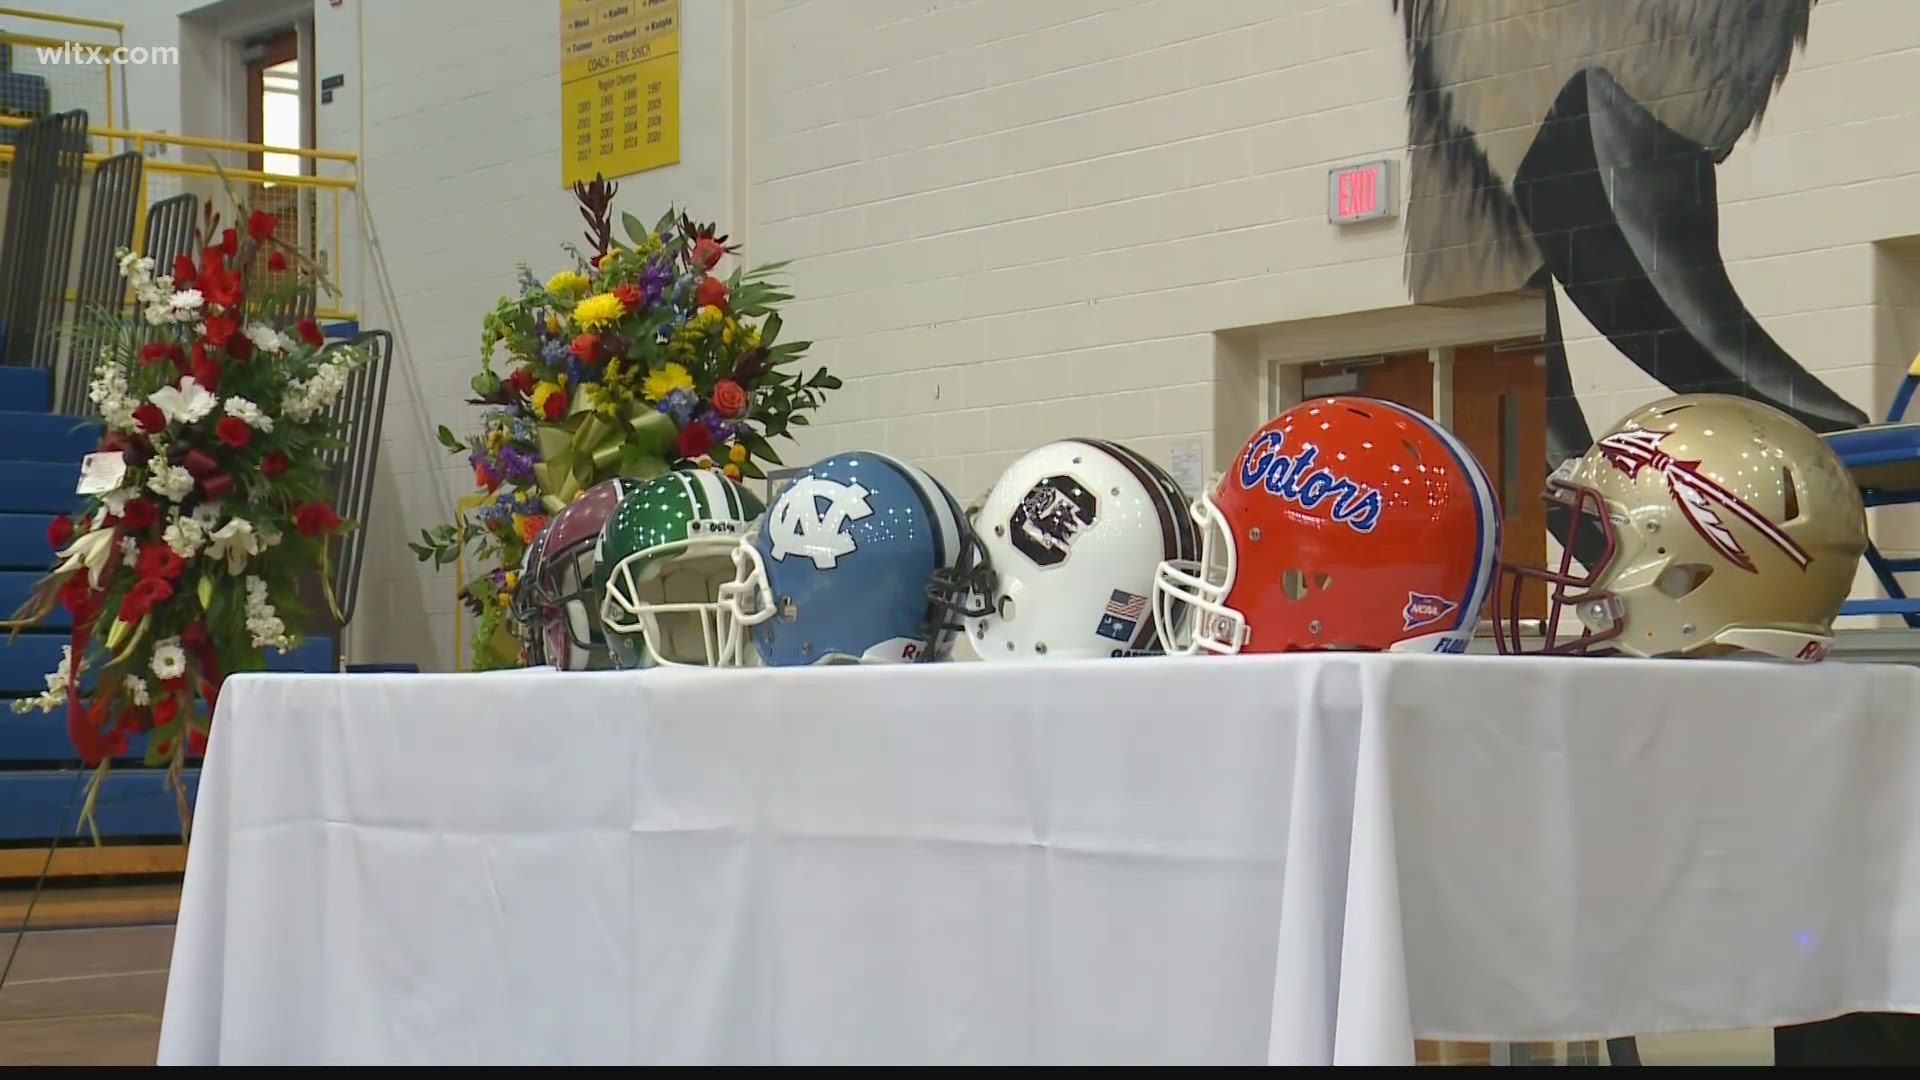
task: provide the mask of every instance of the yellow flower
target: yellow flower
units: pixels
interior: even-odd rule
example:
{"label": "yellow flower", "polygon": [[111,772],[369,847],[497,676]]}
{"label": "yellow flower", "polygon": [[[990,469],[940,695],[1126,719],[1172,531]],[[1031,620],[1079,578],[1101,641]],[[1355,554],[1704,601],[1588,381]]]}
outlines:
{"label": "yellow flower", "polygon": [[718,322],[722,319],[723,314],[717,306],[707,305],[700,309],[696,317],[704,324],[709,325]]}
{"label": "yellow flower", "polygon": [[726,321],[722,334],[722,340],[725,345],[731,346],[734,342],[736,331],[734,321],[730,319]]}
{"label": "yellow flower", "polygon": [[518,582],[518,574],[517,570],[507,570],[504,575],[504,586],[509,592],[517,588]]}
{"label": "yellow flower", "polygon": [[699,463],[699,467],[703,469],[710,470],[714,469],[715,465],[710,457],[703,457]]}
{"label": "yellow flower", "polygon": [[594,332],[610,326],[619,320],[625,313],[625,308],[619,298],[608,293],[602,293],[582,299],[574,308],[573,316],[576,323],[585,331]]}
{"label": "yellow flower", "polygon": [[730,448],[728,454],[730,461],[735,464],[744,463],[748,456],[747,449],[741,443],[735,443]]}
{"label": "yellow flower", "polygon": [[562,392],[562,388],[554,383],[542,381],[536,385],[532,395],[532,406],[536,417],[545,418],[546,414],[546,403],[554,394]]}
{"label": "yellow flower", "polygon": [[563,270],[550,277],[545,286],[548,292],[558,295],[582,292],[590,286],[589,278],[575,270]]}
{"label": "yellow flower", "polygon": [[489,433],[487,441],[488,449],[490,453],[497,453],[504,441],[505,433],[497,429]]}
{"label": "yellow flower", "polygon": [[557,336],[561,331],[562,324],[557,314],[549,313],[546,318],[546,325],[547,333],[552,336]]}
{"label": "yellow flower", "polygon": [[509,607],[512,599],[510,592],[504,591],[496,593],[496,601],[501,608]]}
{"label": "yellow flower", "polygon": [[668,363],[659,370],[649,373],[643,385],[643,392],[648,399],[657,402],[663,400],[675,389],[693,389],[694,383],[690,375],[684,367],[675,363]]}
{"label": "yellow flower", "polygon": [[761,344],[761,329],[756,326],[750,326],[746,329],[742,345],[743,349],[753,349]]}
{"label": "yellow flower", "polygon": [[725,466],[723,470],[724,475],[733,480],[739,480],[742,474],[737,465],[729,463]]}

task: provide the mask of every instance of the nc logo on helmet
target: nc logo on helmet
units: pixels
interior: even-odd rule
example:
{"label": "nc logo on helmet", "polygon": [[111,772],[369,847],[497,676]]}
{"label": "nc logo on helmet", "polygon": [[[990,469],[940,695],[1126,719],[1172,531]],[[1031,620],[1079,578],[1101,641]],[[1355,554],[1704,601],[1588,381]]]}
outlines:
{"label": "nc logo on helmet", "polygon": [[775,507],[769,512],[767,529],[772,557],[777,561],[794,554],[811,559],[818,570],[834,569],[839,559],[856,551],[858,545],[844,529],[850,521],[868,517],[874,512],[868,501],[869,492],[859,483],[846,484],[820,476],[806,476],[791,483],[782,493]]}
{"label": "nc logo on helmet", "polygon": [[1381,492],[1334,473],[1326,467],[1315,467],[1318,450],[1310,445],[1292,457],[1278,453],[1284,441],[1284,435],[1276,430],[1262,434],[1249,449],[1242,461],[1238,478],[1241,487],[1247,491],[1260,486],[1268,493],[1312,512],[1331,501],[1330,517],[1362,534],[1370,533],[1378,523],[1383,504]]}

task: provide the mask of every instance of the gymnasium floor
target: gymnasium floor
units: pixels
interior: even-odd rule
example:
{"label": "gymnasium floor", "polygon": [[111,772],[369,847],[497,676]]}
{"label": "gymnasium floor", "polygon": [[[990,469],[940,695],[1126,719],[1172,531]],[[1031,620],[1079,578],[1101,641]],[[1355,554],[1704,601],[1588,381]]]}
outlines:
{"label": "gymnasium floor", "polygon": [[[51,889],[40,898],[0,996],[0,1065],[152,1065],[156,1053],[179,891],[177,884]],[[1646,1065],[1772,1065],[1771,1034],[1766,1031],[1744,1031],[1641,1039],[1642,1059]],[[0,891],[0,966],[13,947],[28,896],[25,891]],[[1465,1047],[1450,1047],[1445,1059],[1467,1063],[1458,1053]]]}

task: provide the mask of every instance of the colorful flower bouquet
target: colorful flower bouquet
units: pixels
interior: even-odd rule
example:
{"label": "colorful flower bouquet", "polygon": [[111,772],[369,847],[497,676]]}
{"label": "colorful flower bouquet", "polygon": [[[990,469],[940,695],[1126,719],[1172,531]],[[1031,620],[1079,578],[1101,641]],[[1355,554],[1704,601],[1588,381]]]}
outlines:
{"label": "colorful flower bouquet", "polygon": [[145,764],[166,766],[187,828],[187,804],[179,769],[203,751],[220,686],[227,673],[263,669],[266,649],[290,650],[298,640],[286,621],[305,613],[297,595],[302,576],[317,569],[324,584],[329,538],[349,526],[330,505],[323,450],[340,445],[329,410],[364,354],[346,345],[326,349],[315,322],[303,319],[288,333],[259,320],[281,298],[249,289],[263,272],[317,281],[310,262],[276,236],[276,218],[258,209],[245,216],[243,228],[222,228],[210,202],[195,240],[219,238],[156,276],[153,260],[121,250],[118,267],[138,303],[133,313],[89,313],[90,341],[102,344],[89,389],[102,421],[102,440],[82,465],[77,513],[54,519],[48,538],[57,562],[12,620],[16,631],[64,605],[74,626],[61,665],[48,675],[42,695],[13,703],[15,711],[65,709],[70,740],[82,761],[95,769],[81,817],[88,825],[99,784],[133,737],[146,736]]}
{"label": "colorful flower bouquet", "polygon": [[[523,265],[518,295],[504,298],[484,320],[481,372],[472,380],[473,404],[482,406],[481,430],[464,441],[443,425],[438,436],[450,452],[468,457],[478,490],[461,504],[457,522],[424,531],[413,552],[438,567],[462,561],[467,549],[496,568],[463,586],[460,600],[478,618],[473,641],[476,670],[520,665],[519,647],[504,632],[504,618],[524,552],[552,515],[589,487],[612,476],[647,478],[673,469],[720,468],[731,478],[764,478],[762,464],[782,464],[768,440],[789,436],[841,381],[821,369],[808,376],[791,369],[810,343],[779,343],[778,304],[791,298],[770,281],[783,262],[717,276],[722,262],[738,251],[711,225],[700,225],[671,210],[649,229],[631,214],[621,214],[627,245],[614,241],[611,206],[616,187],[598,178],[574,187],[593,253],[565,244],[575,263],[541,282]],[[496,347],[508,357],[504,377],[493,368]]]}

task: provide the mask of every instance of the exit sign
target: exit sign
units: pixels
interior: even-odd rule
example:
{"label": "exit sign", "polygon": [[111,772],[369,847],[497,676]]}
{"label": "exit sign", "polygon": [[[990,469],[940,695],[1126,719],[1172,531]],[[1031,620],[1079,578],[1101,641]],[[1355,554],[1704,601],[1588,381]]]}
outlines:
{"label": "exit sign", "polygon": [[1361,164],[1337,167],[1329,171],[1328,186],[1328,221],[1342,225],[1392,216],[1395,210],[1393,183],[1393,161],[1382,160]]}

